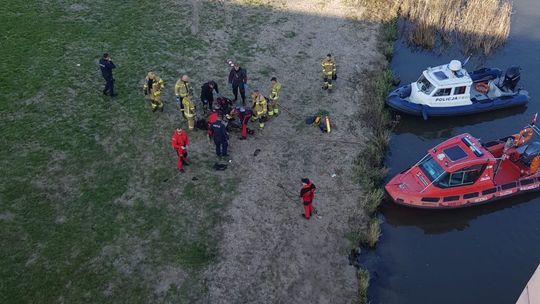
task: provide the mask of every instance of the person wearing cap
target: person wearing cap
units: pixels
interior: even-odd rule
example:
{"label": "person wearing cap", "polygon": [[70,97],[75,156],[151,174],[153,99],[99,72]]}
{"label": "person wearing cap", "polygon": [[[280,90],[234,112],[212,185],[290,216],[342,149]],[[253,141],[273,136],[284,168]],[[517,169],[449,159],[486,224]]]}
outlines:
{"label": "person wearing cap", "polygon": [[183,165],[188,165],[187,160],[187,148],[189,145],[189,139],[186,131],[178,127],[173,133],[171,139],[171,144],[173,148],[176,152],[178,157],[177,166],[177,170],[184,173]]}
{"label": "person wearing cap", "polygon": [[253,101],[252,107],[253,111],[252,121],[258,120],[259,122],[259,129],[263,129],[265,125],[266,116],[268,112],[267,103],[267,101],[265,97],[257,90],[255,90],[251,96]]}
{"label": "person wearing cap", "polygon": [[215,144],[216,154],[219,157],[224,157],[228,156],[227,152],[229,136],[226,129],[226,125],[218,116],[218,120],[211,125],[212,132],[213,138]]}
{"label": "person wearing cap", "polygon": [[278,115],[279,113],[279,93],[281,89],[281,84],[278,82],[276,77],[272,77],[271,80],[272,88],[271,86],[271,91],[269,96],[268,111],[268,116]]}
{"label": "person wearing cap", "polygon": [[161,100],[161,91],[164,87],[164,81],[153,72],[149,72],[146,77],[144,82],[143,91],[145,95],[149,96],[151,103],[152,111],[154,112],[158,109],[163,113],[163,103]]}
{"label": "person wearing cap", "polygon": [[187,120],[188,124],[188,128],[189,130],[193,130],[195,126],[195,114],[196,116],[195,108],[195,104],[193,101],[193,95],[189,94],[187,96],[182,99],[182,102],[184,110],[183,109],[184,116]]}
{"label": "person wearing cap", "polygon": [[191,94],[193,94],[193,90],[188,77],[187,75],[182,75],[177,81],[175,85],[175,90],[176,100],[180,105],[181,111],[184,112],[184,108],[183,101],[184,98]]}
{"label": "person wearing cap", "polygon": [[102,75],[102,76],[106,82],[105,89],[104,87],[103,93],[104,95],[114,97],[118,95],[114,93],[114,83],[113,74],[112,70],[116,68],[116,67],[108,53],[104,53],[102,58],[99,60],[99,64]]}
{"label": "person wearing cap", "polygon": [[219,89],[217,83],[212,80],[205,83],[201,86],[201,91],[200,98],[206,113],[207,109],[213,110],[214,95],[214,92],[219,95]]}
{"label": "person wearing cap", "polygon": [[301,181],[302,183],[302,187],[300,191],[300,200],[304,207],[304,213],[301,215],[308,220],[309,220],[314,210],[312,205],[316,188],[316,186],[307,178],[302,178]]}
{"label": "person wearing cap", "polygon": [[336,69],[336,65],[333,59],[331,54],[327,54],[327,55],[321,64],[322,68],[323,78],[324,83],[322,87],[325,90],[331,90],[333,86],[331,81],[337,79]]}
{"label": "person wearing cap", "polygon": [[234,102],[237,102],[238,96],[238,91],[240,91],[241,99],[242,99],[242,103],[245,107],[245,89],[247,82],[247,73],[245,69],[241,68],[239,64],[236,62],[230,72],[228,79],[229,85],[231,85],[234,96]]}

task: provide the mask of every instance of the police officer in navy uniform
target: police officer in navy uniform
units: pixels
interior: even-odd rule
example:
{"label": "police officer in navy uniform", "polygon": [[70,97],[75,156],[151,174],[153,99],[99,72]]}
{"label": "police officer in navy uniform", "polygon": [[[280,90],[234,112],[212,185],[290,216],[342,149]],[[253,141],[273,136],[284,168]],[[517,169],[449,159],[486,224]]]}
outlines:
{"label": "police officer in navy uniform", "polygon": [[224,157],[228,156],[227,152],[228,142],[229,136],[227,132],[225,123],[219,118],[211,126],[213,137],[214,142],[216,147],[216,155],[219,157]]}
{"label": "police officer in navy uniform", "polygon": [[105,87],[102,94],[107,95],[113,97],[118,95],[114,93],[114,82],[112,70],[116,67],[110,58],[108,53],[104,53],[102,58],[99,60],[99,64],[102,74],[103,78],[105,79],[106,83]]}

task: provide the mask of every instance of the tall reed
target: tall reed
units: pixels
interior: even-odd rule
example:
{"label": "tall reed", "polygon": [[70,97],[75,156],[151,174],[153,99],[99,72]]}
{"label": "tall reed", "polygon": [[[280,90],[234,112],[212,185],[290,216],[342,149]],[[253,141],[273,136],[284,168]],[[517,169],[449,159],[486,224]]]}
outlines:
{"label": "tall reed", "polygon": [[392,18],[397,14],[406,21],[401,31],[410,44],[430,49],[459,42],[465,53],[476,52],[488,54],[507,40],[510,31],[512,8],[512,0],[389,0],[385,1],[379,0],[357,0],[359,4],[364,5],[370,18],[386,21]]}

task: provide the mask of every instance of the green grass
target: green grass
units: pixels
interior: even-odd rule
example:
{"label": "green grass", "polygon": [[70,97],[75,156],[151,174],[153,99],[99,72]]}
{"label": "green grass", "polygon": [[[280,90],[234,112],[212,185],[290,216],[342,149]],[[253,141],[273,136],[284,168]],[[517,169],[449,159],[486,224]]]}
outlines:
{"label": "green grass", "polygon": [[[0,142],[1,146],[0,209],[0,237],[3,245],[0,251],[0,303],[50,303],[54,302],[137,303],[166,300],[177,302],[194,300],[205,288],[199,279],[200,272],[217,259],[217,236],[215,232],[230,193],[234,193],[238,180],[227,175],[213,176],[209,156],[192,156],[192,164],[203,168],[198,181],[183,182],[182,176],[164,183],[164,179],[174,174],[175,160],[169,145],[170,135],[175,125],[184,124],[178,117],[172,121],[150,112],[149,107],[140,94],[140,85],[146,72],[152,69],[167,81],[166,110],[172,111],[172,87],[179,71],[189,72],[193,79],[203,79],[201,58],[212,48],[205,40],[191,34],[189,17],[182,4],[174,1],[156,2],[132,2],[80,1],[78,5],[14,0],[0,12],[2,37],[0,85]],[[101,96],[102,82],[96,62],[104,50],[109,51],[118,67],[115,74],[118,97],[112,100]],[[156,295],[155,285],[162,280],[164,269],[173,269],[182,274],[164,294]],[[203,140],[203,134],[194,134],[191,141]],[[201,22],[201,32],[207,31],[206,25]],[[202,11],[201,16],[208,16],[213,13]]]}
{"label": "green grass", "polygon": [[[357,179],[364,192],[364,196],[359,200],[359,204],[363,207],[363,211],[368,215],[369,219],[366,223],[355,226],[346,235],[353,247],[360,245],[365,248],[374,249],[381,235],[380,221],[377,214],[378,208],[384,197],[384,191],[382,187],[382,181],[387,172],[383,162],[386,150],[390,137],[390,132],[393,125],[390,114],[385,106],[385,98],[392,86],[393,75],[388,66],[388,61],[392,58],[394,41],[397,36],[397,22],[393,19],[381,25],[378,40],[378,49],[385,58],[378,64],[379,66],[368,72],[362,78],[371,80],[364,84],[363,108],[358,113],[359,119],[364,127],[370,131],[367,136],[371,144],[362,149],[357,157],[356,164]],[[368,292],[370,276],[368,271],[364,269],[358,269],[359,303],[369,303]],[[366,0],[353,0],[357,2]]]}

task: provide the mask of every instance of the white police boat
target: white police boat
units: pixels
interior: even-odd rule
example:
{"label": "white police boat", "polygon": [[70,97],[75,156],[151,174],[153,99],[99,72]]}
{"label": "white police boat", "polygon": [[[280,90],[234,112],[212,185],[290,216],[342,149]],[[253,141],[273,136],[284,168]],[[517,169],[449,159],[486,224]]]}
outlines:
{"label": "white police boat", "polygon": [[471,114],[505,108],[526,105],[530,99],[527,91],[516,87],[520,79],[520,68],[516,66],[509,67],[503,76],[501,69],[493,68],[485,68],[469,73],[463,68],[461,62],[453,59],[450,63],[424,70],[419,79],[411,84],[402,86],[390,92],[386,100],[387,105],[397,111],[413,115],[422,116],[425,120],[429,117],[454,116]]}

